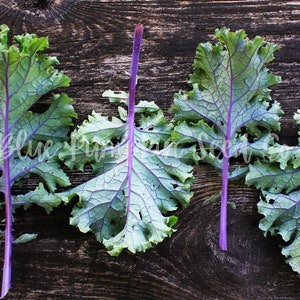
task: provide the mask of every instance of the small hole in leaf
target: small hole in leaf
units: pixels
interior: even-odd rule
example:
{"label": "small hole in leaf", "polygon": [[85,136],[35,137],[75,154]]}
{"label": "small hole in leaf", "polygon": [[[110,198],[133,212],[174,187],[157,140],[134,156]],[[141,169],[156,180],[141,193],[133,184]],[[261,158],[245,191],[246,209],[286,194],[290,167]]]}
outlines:
{"label": "small hole in leaf", "polygon": [[116,138],[112,138],[114,139],[111,139],[111,142],[113,146],[116,146],[119,142],[120,141]]}
{"label": "small hole in leaf", "polygon": [[158,151],[162,149],[162,147],[160,147],[160,145],[156,143],[154,144],[150,147],[148,147],[149,149],[153,151],[156,150]]}
{"label": "small hole in leaf", "polygon": [[221,160],[223,157],[223,153],[221,151],[217,151],[215,150],[213,154],[216,158]]}

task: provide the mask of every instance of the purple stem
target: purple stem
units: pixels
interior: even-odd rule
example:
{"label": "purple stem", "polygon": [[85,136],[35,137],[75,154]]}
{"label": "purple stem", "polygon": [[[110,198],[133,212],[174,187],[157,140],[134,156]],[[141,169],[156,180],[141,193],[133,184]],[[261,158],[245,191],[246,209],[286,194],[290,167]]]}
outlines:
{"label": "purple stem", "polygon": [[[135,97],[137,77],[138,65],[142,40],[143,29],[142,25],[138,24],[135,29],[134,40],[133,44],[132,57],[132,61],[130,77],[129,91],[128,106],[128,145],[129,143],[128,150],[128,189],[130,190],[131,186],[131,182],[132,178],[131,178],[134,149],[134,129],[135,101]],[[127,210],[130,206],[130,192],[128,195],[128,199]]]}
{"label": "purple stem", "polygon": [[4,122],[4,134],[2,143],[4,159],[3,157],[3,174],[4,180],[5,202],[5,239],[4,258],[3,269],[2,282],[1,299],[5,297],[10,288],[11,284],[11,267],[12,245],[12,212],[11,189],[10,166],[9,139],[9,104],[10,100],[8,82],[9,77],[8,72],[8,61],[7,64],[5,76],[6,92],[6,102]]}
{"label": "purple stem", "polygon": [[3,269],[2,282],[1,299],[3,299],[9,290],[11,285],[11,267],[12,245],[12,208],[10,179],[9,164],[9,158],[4,158],[4,179],[5,201],[5,241],[4,258]]}
{"label": "purple stem", "polygon": [[224,156],[223,160],[222,179],[222,185],[221,202],[220,223],[220,224],[219,245],[222,250],[226,251],[227,249],[227,204],[228,184],[229,164],[229,158],[228,156]]}
{"label": "purple stem", "polygon": [[142,42],[143,26],[140,24],[138,24],[135,29],[134,39],[132,53],[132,61],[130,77],[129,91],[128,116],[128,121],[134,121],[135,99],[135,95],[137,79],[138,64],[139,60],[141,44]]}
{"label": "purple stem", "polygon": [[[225,142],[223,151],[223,158],[222,181],[221,205],[220,220],[220,226],[219,241],[219,245],[222,250],[227,251],[227,206],[228,188],[229,166],[230,153],[231,139],[231,131],[232,123],[231,116],[233,105],[233,88],[232,90],[233,83],[231,78],[230,87],[230,100],[228,109],[227,122],[227,126],[225,138]],[[230,68],[232,68],[231,64],[230,60]]]}

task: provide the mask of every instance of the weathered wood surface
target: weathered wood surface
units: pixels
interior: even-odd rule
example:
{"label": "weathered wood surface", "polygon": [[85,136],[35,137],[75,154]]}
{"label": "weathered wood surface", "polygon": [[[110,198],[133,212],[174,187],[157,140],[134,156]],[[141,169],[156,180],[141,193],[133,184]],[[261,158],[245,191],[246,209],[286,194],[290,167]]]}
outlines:
{"label": "weathered wood surface", "polygon": [[[300,277],[285,264],[275,239],[265,239],[257,227],[260,217],[256,209],[258,193],[241,181],[230,184],[229,198],[237,204],[237,210],[229,210],[229,250],[225,253],[218,248],[219,202],[203,205],[205,200],[221,188],[220,175],[212,167],[200,165],[196,170],[195,195],[190,206],[186,209],[177,213],[179,220],[176,233],[152,250],[134,256],[125,252],[118,258],[111,258],[91,234],[82,234],[75,228],[68,226],[69,207],[61,207],[48,217],[42,209],[36,208],[17,212],[14,224],[14,233],[35,232],[39,234],[38,239],[29,243],[13,246],[13,274],[12,289],[7,299],[300,299]],[[129,70],[133,30],[136,23],[144,23],[145,31],[139,71],[138,99],[154,100],[166,110],[171,104],[174,91],[187,88],[186,81],[191,70],[196,45],[211,39],[215,28],[225,26],[233,30],[244,28],[250,37],[257,35],[265,36],[268,41],[278,43],[281,47],[270,67],[276,74],[282,76],[284,82],[273,89],[273,97],[280,102],[286,113],[283,117],[281,139],[283,143],[293,144],[297,143],[297,129],[292,120],[293,113],[300,107],[300,1],[147,1],[13,0],[0,0],[0,22],[10,26],[12,34],[35,33],[40,36],[49,35],[51,46],[49,53],[58,57],[61,63],[60,67],[73,81],[67,92],[75,100],[74,105],[82,121],[93,109],[111,115],[113,107],[100,96],[105,89],[128,89],[128,76],[124,73]],[[82,182],[86,174],[75,174],[71,175],[73,183]]]}

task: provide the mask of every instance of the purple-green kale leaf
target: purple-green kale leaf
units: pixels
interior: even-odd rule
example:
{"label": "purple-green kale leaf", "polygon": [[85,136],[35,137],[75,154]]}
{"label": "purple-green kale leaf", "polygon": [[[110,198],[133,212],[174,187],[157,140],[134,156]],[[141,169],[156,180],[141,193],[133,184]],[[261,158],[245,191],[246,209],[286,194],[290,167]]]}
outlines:
{"label": "purple-green kale leaf", "polygon": [[[291,266],[294,271],[300,273],[300,180],[300,146],[293,146],[283,145],[276,143],[267,150],[265,158],[256,161],[249,166],[249,171],[246,177],[246,183],[252,185],[261,190],[261,199],[258,205],[258,211],[265,216],[260,222],[259,227],[263,231],[265,236],[269,233],[272,235],[281,235],[286,244],[282,248],[282,253],[286,258],[287,263]],[[299,111],[295,115],[296,123],[299,125],[300,116]]]}
{"label": "purple-green kale leaf", "polygon": [[258,209],[259,213],[263,214],[264,218],[260,221],[259,228],[263,231],[266,237],[268,232],[272,235],[281,235],[282,239],[286,242],[286,245],[282,247],[282,254],[286,257],[286,261],[292,268],[296,272],[300,273],[300,191],[296,190],[288,194],[274,194],[267,192],[262,192],[261,200],[258,204]]}
{"label": "purple-green kale leaf", "polygon": [[[135,92],[138,60],[141,42],[142,27],[138,24],[135,34],[129,93],[128,98],[128,115],[123,109],[119,108],[120,118],[115,117],[110,118],[94,112],[87,120],[72,133],[70,143],[66,143],[60,157],[69,167],[83,170],[86,164],[91,165],[96,177],[60,195],[64,200],[69,201],[75,196],[79,199],[72,213],[71,224],[76,226],[83,232],[91,231],[95,234],[97,239],[105,245],[111,255],[118,255],[124,248],[132,252],[143,251],[162,241],[174,231],[173,226],[178,218],[174,216],[165,216],[168,212],[176,210],[179,205],[186,206],[193,194],[190,189],[193,178],[192,167],[187,161],[197,160],[194,146],[189,148],[180,148],[171,142],[171,132],[173,127],[163,115],[162,111],[152,102],[142,101],[135,106]],[[127,95],[123,93],[116,94],[110,91],[105,93],[114,102]]]}
{"label": "purple-green kale leaf", "polygon": [[[66,186],[70,184],[68,177],[61,169],[57,158],[57,154],[63,146],[62,141],[66,140],[70,125],[75,114],[70,103],[71,99],[65,94],[53,94],[50,106],[42,113],[32,112],[33,105],[44,95],[59,87],[68,86],[70,80],[61,72],[54,69],[53,65],[58,63],[57,59],[48,55],[39,53],[49,46],[47,38],[39,38],[32,34],[14,36],[15,44],[8,46],[8,36],[9,28],[4,24],[0,28],[0,165],[0,192],[4,195],[5,203],[5,240],[4,261],[1,298],[3,298],[10,288],[11,274],[12,230],[12,219],[13,204],[24,205],[29,205],[33,203],[39,204],[49,211],[60,203],[60,199],[53,194],[57,186]],[[32,174],[38,175],[42,180],[37,188],[25,195],[12,195],[12,187],[25,177]],[[42,182],[48,186],[46,190]],[[43,196],[42,203],[39,196]]]}
{"label": "purple-green kale leaf", "polygon": [[282,111],[278,102],[271,100],[269,87],[280,82],[280,78],[276,76],[266,68],[266,64],[272,61],[274,52],[278,49],[278,46],[268,43],[261,37],[256,37],[252,39],[248,39],[244,30],[233,32],[226,28],[216,29],[215,38],[219,41],[215,44],[204,43],[198,44],[194,66],[194,71],[189,80],[193,90],[180,92],[175,95],[175,119],[178,123],[172,135],[175,142],[179,144],[197,143],[202,160],[215,166],[222,170],[222,182],[219,244],[222,249],[227,250],[227,202],[228,180],[231,176],[229,170],[229,161],[239,156],[247,162],[250,156],[263,157],[268,145],[273,143],[272,131],[276,131],[280,129],[279,121]]}

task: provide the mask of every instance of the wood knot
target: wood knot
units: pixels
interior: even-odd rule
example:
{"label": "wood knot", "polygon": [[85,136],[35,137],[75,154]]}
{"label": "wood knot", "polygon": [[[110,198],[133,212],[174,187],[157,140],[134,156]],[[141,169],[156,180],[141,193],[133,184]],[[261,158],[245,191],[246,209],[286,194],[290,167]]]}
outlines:
{"label": "wood knot", "polygon": [[50,0],[32,0],[32,3],[34,7],[39,8],[47,8],[48,4],[52,1]]}
{"label": "wood knot", "polygon": [[24,0],[20,1],[15,1],[17,2],[19,7],[23,9],[45,9],[49,7],[51,3],[56,1],[54,0]]}

